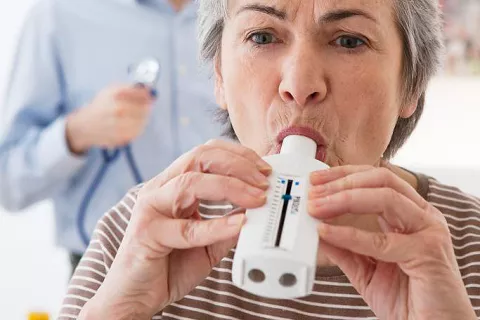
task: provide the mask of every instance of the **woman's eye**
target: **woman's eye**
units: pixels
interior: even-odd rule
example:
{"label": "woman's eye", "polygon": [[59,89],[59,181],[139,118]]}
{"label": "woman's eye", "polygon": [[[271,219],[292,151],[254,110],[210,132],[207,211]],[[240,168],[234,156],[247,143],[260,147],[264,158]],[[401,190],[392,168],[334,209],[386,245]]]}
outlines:
{"label": "woman's eye", "polygon": [[265,45],[270,44],[276,41],[276,37],[269,33],[261,32],[263,33],[255,33],[253,34],[249,37],[251,41],[258,45]]}
{"label": "woman's eye", "polygon": [[365,40],[364,42],[362,39],[352,36],[341,36],[336,40],[336,44],[342,47],[349,49],[354,49],[361,46],[365,44]]}

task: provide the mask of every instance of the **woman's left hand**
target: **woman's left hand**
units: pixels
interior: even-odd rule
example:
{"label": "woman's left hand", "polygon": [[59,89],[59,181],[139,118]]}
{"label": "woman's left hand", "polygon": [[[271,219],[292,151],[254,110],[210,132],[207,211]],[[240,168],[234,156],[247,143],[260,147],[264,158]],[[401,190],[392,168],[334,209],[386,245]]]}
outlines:
{"label": "woman's left hand", "polygon": [[319,252],[326,255],[330,261],[339,266],[366,302],[380,319],[476,319],[459,271],[447,223],[442,213],[420,196],[415,189],[388,169],[362,166],[346,166],[313,173],[311,177],[312,187],[310,194],[309,211],[313,217],[326,221],[333,221],[344,214],[359,215],[377,214],[378,218],[379,232],[370,232],[353,227],[333,225],[326,223],[319,223],[320,244]]}

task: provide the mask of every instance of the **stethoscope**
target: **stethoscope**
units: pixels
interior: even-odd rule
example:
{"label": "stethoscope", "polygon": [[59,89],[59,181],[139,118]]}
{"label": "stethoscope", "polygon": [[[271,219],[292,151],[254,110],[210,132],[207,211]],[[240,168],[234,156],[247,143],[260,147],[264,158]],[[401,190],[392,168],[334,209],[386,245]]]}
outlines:
{"label": "stethoscope", "polygon": [[[85,228],[85,218],[88,207],[99,186],[104,178],[109,166],[120,157],[121,153],[124,152],[128,164],[131,172],[136,183],[139,184],[144,181],[132,153],[131,146],[129,145],[112,150],[105,149],[101,150],[103,162],[99,170],[87,191],[80,205],[77,217],[77,226],[81,239],[85,246],[89,246],[90,238]],[[147,58],[133,65],[128,68],[129,75],[132,81],[135,86],[143,86],[150,89],[152,96],[156,97],[157,93],[156,88],[160,72],[160,63],[154,58]]]}

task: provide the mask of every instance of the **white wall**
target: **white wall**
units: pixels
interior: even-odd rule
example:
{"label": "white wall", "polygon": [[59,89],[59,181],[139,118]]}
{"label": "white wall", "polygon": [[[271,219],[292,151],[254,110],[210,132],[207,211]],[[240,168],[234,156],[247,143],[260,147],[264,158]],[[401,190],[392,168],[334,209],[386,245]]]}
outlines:
{"label": "white wall", "polygon": [[399,162],[412,165],[431,165],[461,168],[468,166],[480,167],[480,77],[474,78],[459,78],[436,78],[431,83],[427,95],[427,101],[424,113],[419,125],[406,145],[398,154],[396,158]]}
{"label": "white wall", "polygon": [[[437,78],[432,83],[424,116],[418,128],[406,146],[398,155],[394,161],[398,164],[430,174],[445,182],[459,186],[469,192],[480,196],[480,79],[459,78],[455,79]],[[26,312],[33,309],[36,305],[56,315],[69,275],[68,260],[65,252],[54,246],[53,231],[53,220],[49,203],[42,203],[21,215],[13,216],[0,212],[0,319],[19,320],[26,319]],[[13,1],[0,1],[0,102],[6,82],[15,43],[26,11],[36,0],[15,0]],[[0,103],[0,116],[3,110]]]}
{"label": "white wall", "polygon": [[424,113],[417,128],[405,146],[399,152],[393,162],[404,166],[433,176],[442,182],[461,187],[465,191],[480,197],[480,77],[475,78],[436,78],[431,82],[427,97],[427,102]]}

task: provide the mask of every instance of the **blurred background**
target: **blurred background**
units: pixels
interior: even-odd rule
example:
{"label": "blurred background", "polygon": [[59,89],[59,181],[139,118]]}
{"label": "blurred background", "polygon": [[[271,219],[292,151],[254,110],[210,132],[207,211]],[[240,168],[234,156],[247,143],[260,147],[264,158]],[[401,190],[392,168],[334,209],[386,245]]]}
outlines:
{"label": "blurred background", "polygon": [[[480,196],[480,15],[480,0],[440,0],[445,12],[445,23],[447,54],[443,70],[432,82],[428,92],[426,109],[419,126],[407,144],[398,154],[394,160],[396,164],[431,175],[443,182],[456,186],[476,196]],[[67,285],[70,273],[67,253],[54,246],[54,222],[51,203],[44,202],[27,209],[23,214],[12,216],[0,209],[0,319],[17,320],[26,319],[29,311],[48,311],[55,318]],[[0,101],[3,100],[12,61],[21,26],[29,9],[37,0],[0,1]],[[0,102],[0,132],[4,129],[6,111]]]}

